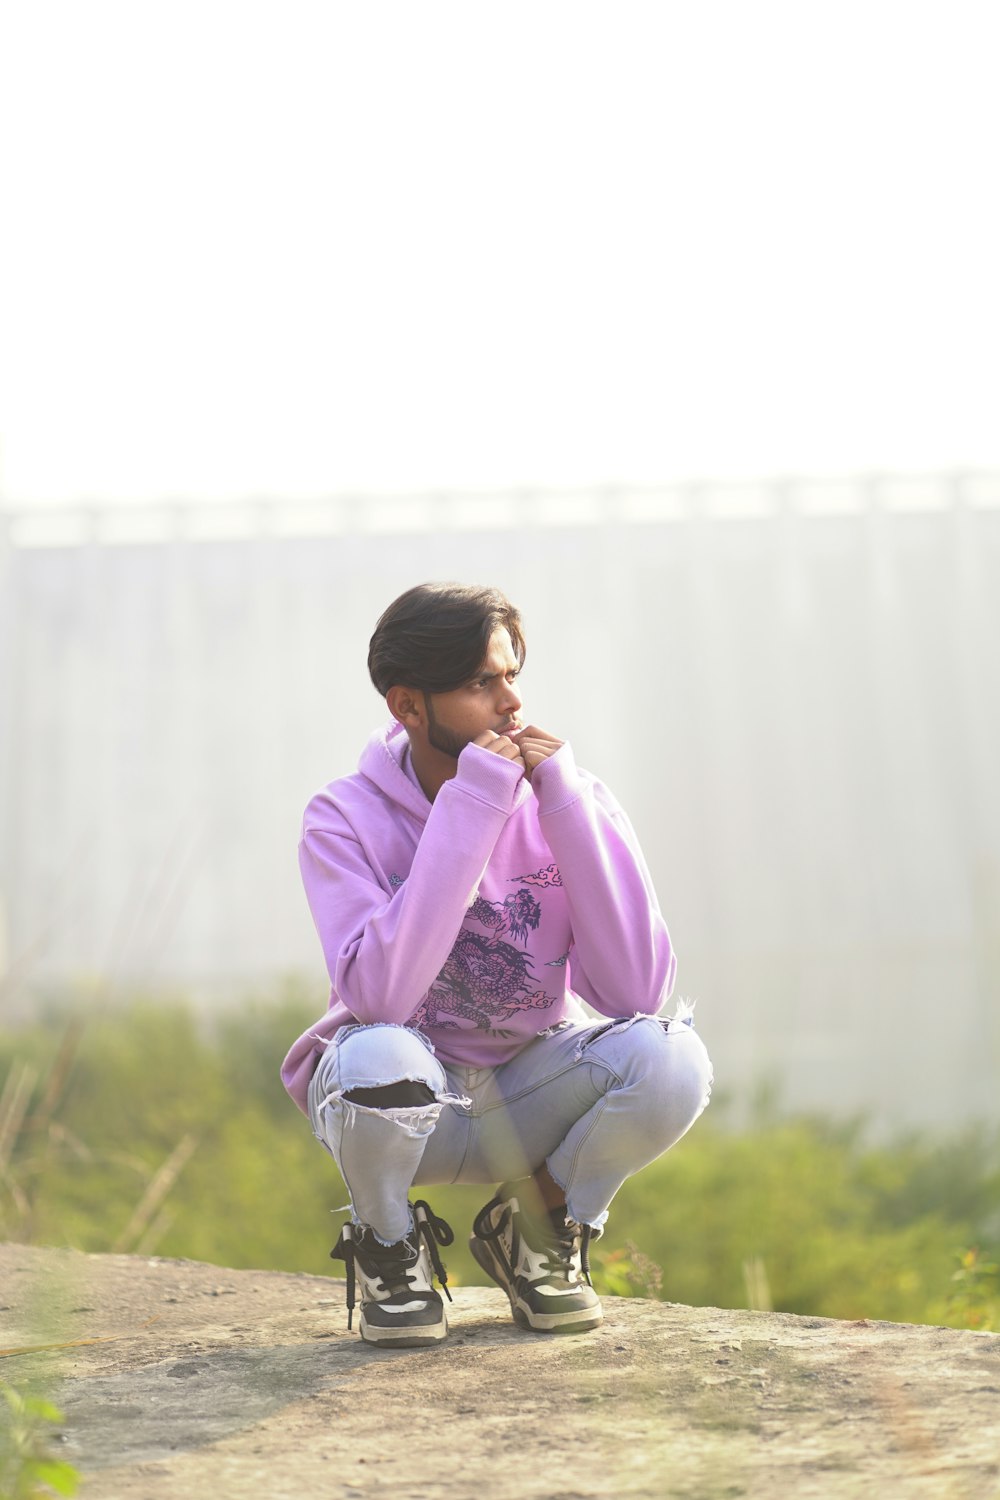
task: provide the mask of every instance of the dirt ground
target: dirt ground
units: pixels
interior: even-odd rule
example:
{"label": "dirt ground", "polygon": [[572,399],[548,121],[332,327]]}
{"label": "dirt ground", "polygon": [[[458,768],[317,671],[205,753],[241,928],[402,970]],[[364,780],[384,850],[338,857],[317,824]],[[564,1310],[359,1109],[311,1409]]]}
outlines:
{"label": "dirt ground", "polygon": [[[318,1495],[356,1500],[385,1495],[397,1500],[611,1500],[619,1496],[697,1500],[871,1497],[888,1500],[1000,1500],[1000,1335],[881,1323],[855,1323],[609,1298],[602,1328],[567,1338],[518,1331],[498,1290],[457,1288],[449,1339],[430,1351],[373,1350],[347,1331],[342,1282],[322,1277],[223,1269],[195,1262],[0,1246],[0,1378],[23,1389],[41,1386],[66,1417],[52,1446],[82,1472],[82,1500],[238,1500]],[[44,1352],[10,1353],[21,1344],[102,1339]]]}

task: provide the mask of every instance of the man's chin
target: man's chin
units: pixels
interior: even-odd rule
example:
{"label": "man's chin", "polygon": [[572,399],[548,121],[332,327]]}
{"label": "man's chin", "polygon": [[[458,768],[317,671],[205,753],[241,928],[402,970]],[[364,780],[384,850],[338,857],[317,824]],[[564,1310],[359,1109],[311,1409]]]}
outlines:
{"label": "man's chin", "polygon": [[460,741],[450,737],[444,737],[439,732],[428,736],[428,740],[432,748],[456,762],[470,740]]}

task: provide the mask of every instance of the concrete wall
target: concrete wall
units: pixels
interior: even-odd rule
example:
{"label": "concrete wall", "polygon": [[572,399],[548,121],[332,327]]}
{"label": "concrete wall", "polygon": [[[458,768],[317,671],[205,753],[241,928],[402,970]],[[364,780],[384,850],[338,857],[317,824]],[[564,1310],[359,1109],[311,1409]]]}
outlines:
{"label": "concrete wall", "polygon": [[100,542],[39,546],[17,538],[0,554],[1,890],[7,930],[6,1006],[21,1006],[61,982],[182,987],[213,1003],[300,973],[325,1005],[324,967],[298,883],[295,852],[300,810],[315,786],[352,769],[365,736],[385,713],[364,672],[367,641],[380,608],[411,583],[428,577],[498,582],[523,607],[529,636],[525,708],[536,721],[572,739],[579,760],[612,785],[639,830],[680,957],[679,993],[699,999],[699,1023],[716,1059],[720,1090],[743,1097],[762,1079],[778,1079],[788,1105],[873,1112],[880,1120],[953,1123],[1000,1111],[1000,508],[969,505],[939,486],[928,506],[893,510],[866,493],[852,509],[813,513],[777,488],[757,508],[603,495],[559,508],[551,497],[493,496],[465,514],[423,503],[436,530],[410,534],[398,507],[392,525],[276,539],[259,526],[243,539]]}

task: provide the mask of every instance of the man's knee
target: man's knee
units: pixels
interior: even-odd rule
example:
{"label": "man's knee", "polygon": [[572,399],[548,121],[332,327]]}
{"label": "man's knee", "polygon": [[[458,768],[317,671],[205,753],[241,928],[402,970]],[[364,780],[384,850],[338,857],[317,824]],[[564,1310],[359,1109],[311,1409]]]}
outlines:
{"label": "man's knee", "polygon": [[651,1110],[668,1116],[674,1129],[684,1121],[684,1130],[701,1114],[709,1101],[713,1077],[712,1065],[703,1042],[688,1024],[656,1017],[640,1016],[613,1023],[584,1048],[584,1056],[591,1055],[614,1073],[622,1086],[636,1091],[646,1099]]}
{"label": "man's knee", "polygon": [[[337,1064],[341,1089],[351,1101],[378,1108],[419,1107],[433,1101],[446,1088],[446,1075],[426,1040],[415,1029],[396,1025],[351,1026],[335,1036],[333,1045],[337,1048]],[[357,1097],[366,1093],[392,1096],[372,1099]]]}
{"label": "man's knee", "polygon": [[432,1089],[424,1082],[407,1080],[378,1087],[355,1087],[344,1092],[343,1097],[346,1102],[378,1109],[419,1108],[435,1102],[435,1095]]}

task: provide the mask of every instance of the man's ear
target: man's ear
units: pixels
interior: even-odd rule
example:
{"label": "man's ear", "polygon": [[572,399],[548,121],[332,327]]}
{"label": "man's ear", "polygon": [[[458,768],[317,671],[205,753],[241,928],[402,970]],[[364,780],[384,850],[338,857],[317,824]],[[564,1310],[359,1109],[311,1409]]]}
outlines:
{"label": "man's ear", "polygon": [[393,685],[386,694],[386,703],[394,718],[405,727],[410,728],[418,727],[425,721],[424,697],[421,691],[398,685]]}

